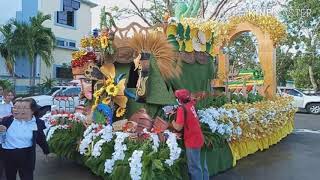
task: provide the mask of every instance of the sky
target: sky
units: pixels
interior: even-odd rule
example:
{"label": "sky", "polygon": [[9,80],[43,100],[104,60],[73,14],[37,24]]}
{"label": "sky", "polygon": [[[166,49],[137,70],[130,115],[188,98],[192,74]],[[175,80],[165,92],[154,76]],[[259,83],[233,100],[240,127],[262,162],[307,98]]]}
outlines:
{"label": "sky", "polygon": [[23,0],[0,0],[0,24],[3,24],[7,22],[10,18],[14,18],[16,15],[16,11],[22,10],[21,9],[21,1]]}
{"label": "sky", "polygon": [[[16,15],[16,11],[20,11],[21,9],[21,4],[22,0],[0,0],[0,24],[3,24],[7,22],[10,18],[14,18]],[[130,3],[127,2],[130,0],[91,0],[91,1],[96,3],[100,5],[99,6],[95,8],[92,9],[92,28],[98,27],[99,25],[99,19],[100,11],[103,6],[106,6],[106,8],[110,7],[117,6],[121,8],[130,7]],[[141,22],[140,18],[135,17],[131,17],[131,18],[123,20],[119,22],[117,22],[118,27],[123,27],[129,24],[128,22],[134,22],[132,21]]]}
{"label": "sky", "polygon": [[[117,6],[120,8],[125,8],[130,7],[128,8],[133,8],[133,7],[129,1],[130,0],[91,0],[91,1],[96,3],[100,5],[99,6],[95,8],[92,9],[92,27],[99,27],[99,23],[100,19],[99,20],[100,11],[103,6],[106,6],[106,10],[107,9],[110,7]],[[139,17],[135,16],[116,22],[118,27],[124,27],[128,25],[129,23],[133,22],[137,22],[143,24],[143,23]],[[141,2],[144,0],[137,0],[135,1],[139,6],[138,2],[141,1]]]}

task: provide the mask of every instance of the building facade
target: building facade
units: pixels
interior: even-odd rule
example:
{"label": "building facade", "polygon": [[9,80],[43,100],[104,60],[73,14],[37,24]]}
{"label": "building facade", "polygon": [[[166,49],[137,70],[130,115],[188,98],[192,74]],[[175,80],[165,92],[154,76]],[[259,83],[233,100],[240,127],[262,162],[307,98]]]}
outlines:
{"label": "building facade", "polygon": [[[56,46],[53,52],[53,56],[54,60],[51,66],[47,67],[38,56],[36,63],[36,84],[41,83],[43,79],[47,77],[56,79],[59,82],[64,82],[72,79],[72,75],[70,65],[72,52],[78,49],[82,37],[91,33],[91,8],[96,7],[96,4],[88,0],[22,0],[22,10],[16,13],[16,20],[21,21],[28,22],[30,17],[34,16],[39,12],[51,15],[51,20],[45,21],[43,25],[51,29],[56,38]],[[15,66],[16,82],[16,90],[19,94],[27,91],[29,87],[30,70],[31,70],[29,61],[27,57],[17,57]],[[0,73],[0,76],[10,78],[10,76],[6,70]],[[0,61],[0,68],[5,69],[4,63]]]}

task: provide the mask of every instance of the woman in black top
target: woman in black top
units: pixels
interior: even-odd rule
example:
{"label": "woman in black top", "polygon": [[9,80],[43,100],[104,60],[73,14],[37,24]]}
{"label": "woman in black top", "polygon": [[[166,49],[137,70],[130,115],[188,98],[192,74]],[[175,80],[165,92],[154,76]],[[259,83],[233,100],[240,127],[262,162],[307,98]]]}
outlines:
{"label": "woman in black top", "polygon": [[2,145],[4,153],[5,168],[6,176],[8,180],[16,180],[16,175],[18,171],[21,180],[33,180],[33,172],[35,167],[36,153],[36,144],[39,144],[42,149],[44,154],[49,154],[49,150],[45,135],[43,131],[46,127],[44,121],[37,118],[34,115],[37,110],[37,106],[36,102],[32,99],[23,99],[15,103],[13,110],[13,116],[3,119],[1,124],[7,128],[6,137]]}

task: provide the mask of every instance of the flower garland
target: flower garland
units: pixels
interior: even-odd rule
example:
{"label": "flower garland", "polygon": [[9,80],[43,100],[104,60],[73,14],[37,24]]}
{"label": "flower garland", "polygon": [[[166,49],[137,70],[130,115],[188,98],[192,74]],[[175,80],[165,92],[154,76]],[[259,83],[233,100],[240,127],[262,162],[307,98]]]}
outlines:
{"label": "flower garland", "polygon": [[108,125],[103,129],[99,132],[102,132],[101,139],[94,145],[93,150],[91,155],[97,158],[98,157],[101,155],[102,145],[107,142],[110,142],[111,141],[113,136],[112,131],[112,126],[110,125]]}
{"label": "flower garland", "polygon": [[101,155],[102,145],[107,141],[103,139],[101,139],[94,145],[91,155],[96,158],[100,156]]}
{"label": "flower garland", "polygon": [[[235,125],[232,121],[232,118],[236,124],[240,122],[240,116],[237,110],[235,109],[226,110],[225,108],[218,108],[220,109],[212,108],[208,108],[206,109],[197,111],[200,118],[200,122],[208,125],[212,133],[216,132],[222,135],[226,136],[227,139],[230,139],[231,136],[236,136],[236,137],[240,136],[242,132],[240,127]],[[227,119],[228,120],[226,123],[225,119]],[[221,121],[221,119],[224,119],[224,121]],[[234,127],[236,130],[233,131]]]}
{"label": "flower garland", "polygon": [[109,174],[112,173],[114,164],[115,164],[115,161],[119,160],[123,160],[125,157],[125,153],[123,152],[127,150],[127,146],[124,144],[122,144],[124,141],[129,135],[128,133],[119,132],[115,132],[116,136],[117,136],[115,140],[114,151],[116,151],[112,154],[112,158],[105,161],[105,167],[104,172]]}
{"label": "flower garland", "polygon": [[89,146],[93,140],[93,132],[90,132],[89,134],[85,136],[83,140],[81,142],[79,146],[79,151],[81,155],[85,154],[87,150],[89,147]]}
{"label": "flower garland", "polygon": [[92,123],[92,124],[88,126],[86,130],[84,131],[83,136],[84,137],[88,136],[89,132],[90,134],[96,125],[97,126],[96,124]]}
{"label": "flower garland", "polygon": [[66,129],[70,126],[66,125],[56,125],[58,126],[53,126],[49,127],[49,131],[48,129],[46,140],[49,141],[52,137],[54,133],[57,129]]}
{"label": "flower garland", "polygon": [[142,169],[142,165],[141,160],[143,152],[144,151],[139,150],[135,150],[130,158],[129,157],[130,175],[132,180],[139,180],[141,179]]}
{"label": "flower garland", "polygon": [[165,162],[168,166],[172,166],[175,160],[179,159],[181,153],[181,149],[182,148],[178,147],[177,139],[175,134],[167,130],[164,133],[168,135],[168,139],[166,140],[166,144],[167,144],[170,150],[170,155],[169,159],[166,159]]}
{"label": "flower garland", "polygon": [[148,132],[146,128],[144,128],[143,131],[144,133],[149,135],[150,136],[150,140],[152,140],[152,144],[153,142],[152,148],[154,152],[158,152],[158,147],[159,149],[160,143],[159,136],[155,133]]}
{"label": "flower garland", "polygon": [[75,119],[81,122],[85,122],[87,118],[86,116],[81,113],[78,112],[74,113],[74,115]]}
{"label": "flower garland", "polygon": [[267,136],[277,129],[277,127],[280,127],[287,122],[288,117],[283,117],[282,114],[289,111],[294,113],[295,109],[291,103],[291,99],[283,98],[278,98],[272,101],[266,101],[258,102],[251,104],[227,104],[223,107],[218,109],[213,107],[201,110],[198,111],[199,118],[201,123],[208,125],[211,132],[213,133],[217,133],[225,137],[229,141],[235,140],[239,140],[242,138],[247,138],[254,139]]}
{"label": "flower garland", "polygon": [[79,147],[79,151],[81,155],[85,154],[86,152],[89,148],[89,146],[98,135],[101,131],[100,131],[97,133],[95,133],[94,129],[98,127],[98,125],[93,123],[94,124],[92,124],[84,131],[83,136],[84,138],[83,139],[80,143]]}

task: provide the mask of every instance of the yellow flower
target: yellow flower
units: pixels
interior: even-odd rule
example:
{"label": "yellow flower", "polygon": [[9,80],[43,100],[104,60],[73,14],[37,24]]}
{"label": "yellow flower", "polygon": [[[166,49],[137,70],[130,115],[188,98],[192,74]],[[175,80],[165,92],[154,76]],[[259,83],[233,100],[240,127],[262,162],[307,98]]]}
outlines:
{"label": "yellow flower", "polygon": [[100,89],[94,92],[93,96],[96,98],[102,95],[104,89],[102,88],[100,88]]}
{"label": "yellow flower", "polygon": [[83,50],[79,50],[81,51],[76,51],[72,53],[72,59],[79,59],[83,56],[87,54],[87,52]]}
{"label": "yellow flower", "polygon": [[85,37],[86,38],[82,38],[80,41],[80,44],[82,48],[85,48],[90,46],[90,42],[89,38]]}
{"label": "yellow flower", "polygon": [[105,86],[110,86],[108,85],[114,84],[114,80],[110,78],[108,78],[105,82]]}
{"label": "yellow flower", "polygon": [[126,109],[124,108],[119,107],[116,111],[116,117],[120,117],[124,115],[126,111]]}
{"label": "yellow flower", "polygon": [[113,96],[117,96],[118,92],[119,92],[119,88],[113,84],[109,85],[106,89],[106,90],[108,94],[109,95]]}
{"label": "yellow flower", "polygon": [[121,79],[123,80],[120,80],[118,84],[117,85],[117,86],[119,90],[116,97],[113,98],[114,102],[114,103],[123,108],[127,107],[126,106],[126,102],[127,104],[128,99],[125,95],[124,93],[125,87],[125,83],[126,79]]}
{"label": "yellow flower", "polygon": [[100,39],[101,47],[104,49],[108,47],[108,37],[106,36],[102,36]]}
{"label": "yellow flower", "polygon": [[105,104],[109,104],[111,101],[111,97],[107,97],[101,101],[103,102],[101,103]]}
{"label": "yellow flower", "polygon": [[90,45],[94,48],[98,48],[99,46],[100,39],[99,38],[91,37],[90,40]]}

